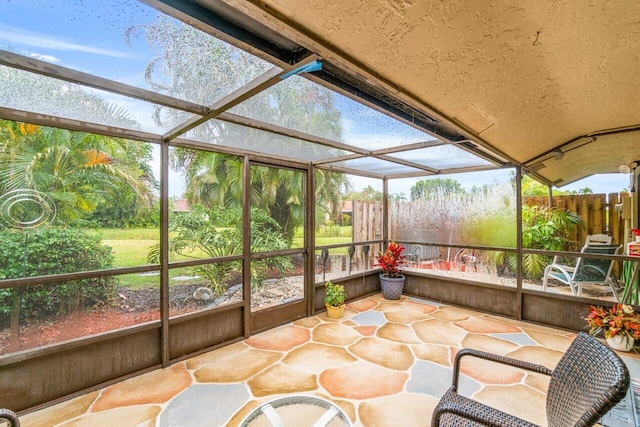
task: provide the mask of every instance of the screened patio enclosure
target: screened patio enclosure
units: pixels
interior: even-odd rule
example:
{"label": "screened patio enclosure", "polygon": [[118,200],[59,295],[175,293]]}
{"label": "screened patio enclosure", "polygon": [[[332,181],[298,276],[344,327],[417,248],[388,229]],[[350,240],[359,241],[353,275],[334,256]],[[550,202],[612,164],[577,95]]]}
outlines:
{"label": "screened patio enclosure", "polygon": [[[0,24],[0,252],[0,406],[24,412],[247,338],[252,334],[323,311],[326,279],[344,284],[350,301],[379,292],[374,255],[393,239],[405,245],[408,254],[406,294],[527,321],[578,331],[591,303],[613,303],[613,295],[596,290],[575,296],[560,287],[547,292],[526,268],[532,258],[548,260],[558,253],[569,259],[579,257],[579,246],[567,251],[523,247],[523,174],[547,185],[572,182],[594,172],[610,172],[612,159],[593,151],[598,139],[621,144],[615,153],[635,184],[640,156],[632,126],[590,136],[590,142],[575,137],[520,158],[515,147],[492,144],[470,125],[449,117],[333,51],[278,12],[271,15],[252,3],[136,0],[57,3],[31,0],[5,3]],[[613,235],[615,244],[626,243],[629,228],[638,226],[637,192],[623,198],[607,198],[586,221],[591,231]],[[405,194],[407,186],[429,177],[453,178],[470,173],[480,184],[470,191]],[[617,278],[635,258],[594,254],[594,259],[615,259]],[[558,167],[551,159],[578,156],[583,151],[587,160]]]}

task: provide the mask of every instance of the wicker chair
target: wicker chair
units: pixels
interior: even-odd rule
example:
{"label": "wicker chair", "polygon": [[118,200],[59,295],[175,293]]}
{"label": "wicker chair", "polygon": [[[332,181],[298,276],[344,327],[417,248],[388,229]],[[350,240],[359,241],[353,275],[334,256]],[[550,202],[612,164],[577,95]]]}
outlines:
{"label": "wicker chair", "polygon": [[626,395],[630,382],[628,369],[617,354],[594,338],[584,332],[580,332],[555,369],[551,370],[543,366],[471,349],[462,349],[456,356],[454,363],[453,383],[435,408],[432,419],[432,426],[535,426],[534,424],[457,394],[460,363],[462,357],[469,355],[551,376],[547,397],[546,410],[548,426],[592,426]]}
{"label": "wicker chair", "polygon": [[18,418],[16,414],[12,411],[7,409],[0,409],[0,422],[5,421],[8,423],[8,427],[20,427],[20,423]]}

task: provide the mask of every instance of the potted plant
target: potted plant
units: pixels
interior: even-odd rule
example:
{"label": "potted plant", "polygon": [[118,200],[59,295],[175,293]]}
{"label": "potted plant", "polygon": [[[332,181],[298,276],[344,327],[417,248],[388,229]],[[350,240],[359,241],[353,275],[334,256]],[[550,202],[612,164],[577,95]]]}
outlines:
{"label": "potted plant", "polygon": [[631,306],[619,303],[608,309],[601,307],[590,306],[590,314],[586,319],[590,328],[589,334],[595,335],[602,331],[608,345],[615,350],[626,351],[630,351],[633,347],[635,340],[640,338],[640,316],[636,314]]}
{"label": "potted plant", "polygon": [[338,319],[342,317],[344,313],[345,305],[346,294],[343,286],[338,284],[334,284],[329,280],[325,285],[325,304],[327,309],[327,313],[330,318]]}
{"label": "potted plant", "polygon": [[384,298],[395,300],[399,299],[402,294],[405,281],[405,277],[402,273],[401,267],[404,263],[405,256],[401,254],[406,249],[402,246],[393,242],[388,247],[384,253],[379,253],[376,257],[377,262],[373,266],[378,266],[383,270],[380,274],[380,279],[381,287]]}

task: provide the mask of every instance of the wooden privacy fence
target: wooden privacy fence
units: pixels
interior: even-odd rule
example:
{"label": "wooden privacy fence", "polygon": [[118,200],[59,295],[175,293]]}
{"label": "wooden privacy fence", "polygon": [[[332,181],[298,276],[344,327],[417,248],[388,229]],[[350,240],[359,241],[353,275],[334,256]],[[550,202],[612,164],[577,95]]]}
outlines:
{"label": "wooden privacy fence", "polygon": [[382,202],[365,202],[354,200],[353,205],[352,223],[353,225],[353,242],[359,242],[364,241],[379,240],[383,238],[383,209]]}
{"label": "wooden privacy fence", "polygon": [[[365,202],[353,200],[352,226],[353,228],[352,235],[353,242],[358,242],[379,240],[383,239],[383,207],[382,202],[378,201],[374,202]],[[382,250],[382,244],[374,244],[369,247],[369,252],[367,256],[364,255],[362,247],[359,247],[354,256],[354,262],[358,263],[363,260],[368,263],[376,254]]]}
{"label": "wooden privacy fence", "polygon": [[[612,193],[608,194],[588,194],[552,196],[552,205],[557,208],[564,209],[576,214],[581,218],[583,225],[572,235],[568,236],[570,240],[574,240],[579,243],[584,243],[587,235],[596,234],[608,234],[612,236],[613,244],[620,244],[624,243],[624,223],[622,219],[621,211],[615,209],[616,204],[621,203],[621,196],[617,193]],[[550,198],[543,196],[523,198],[523,203],[532,206],[548,206]]]}

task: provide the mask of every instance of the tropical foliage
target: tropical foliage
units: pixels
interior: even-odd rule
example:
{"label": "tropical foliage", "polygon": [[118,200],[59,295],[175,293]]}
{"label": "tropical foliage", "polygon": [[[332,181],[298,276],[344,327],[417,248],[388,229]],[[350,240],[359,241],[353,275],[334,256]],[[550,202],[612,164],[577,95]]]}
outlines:
{"label": "tropical foliage", "polygon": [[[574,250],[578,248],[570,247],[574,242],[567,237],[574,233],[581,224],[581,220],[579,216],[566,210],[552,207],[528,206],[524,205],[522,209],[522,237],[523,247],[533,249],[542,249],[552,251]],[[523,271],[527,277],[540,277],[544,270],[545,266],[549,264],[551,258],[535,254],[525,254],[523,258]],[[515,260],[511,260],[512,265]]]}
{"label": "tropical foliage", "polygon": [[[81,271],[107,269],[113,267],[113,259],[110,247],[101,244],[100,239],[77,229],[61,228],[52,228],[32,231],[0,231],[0,280],[7,279],[69,273]],[[39,319],[51,315],[57,315],[88,307],[110,303],[115,293],[115,280],[107,277],[69,281],[57,284],[0,289],[0,324],[10,323],[13,339],[17,339],[19,321],[32,318]]]}
{"label": "tropical foliage", "polygon": [[[153,89],[208,106],[270,68],[268,64],[217,39],[192,27],[163,16],[156,22],[132,28],[127,33],[127,38],[144,37],[156,55],[145,70],[145,78]],[[305,79],[294,76],[281,82],[266,93],[259,94],[235,107],[234,113],[340,141],[341,128],[339,111],[335,108],[332,92]],[[242,161],[221,154],[177,148],[172,153],[172,165],[185,175],[185,196],[190,204],[200,204],[212,208],[217,204],[240,206],[242,202]],[[253,167],[251,173],[251,196],[252,206],[263,209],[279,224],[287,242],[291,243],[295,231],[303,222],[303,196],[302,174],[291,170],[261,167]],[[217,120],[211,120],[190,131],[190,138],[217,144],[253,150],[274,146],[285,146],[291,152],[310,149],[306,142],[292,139],[284,140],[271,134]],[[349,186],[345,175],[333,172],[319,171],[316,177],[316,197],[319,217],[327,213],[337,219],[337,197]],[[165,127],[175,126],[187,119],[184,113],[158,106],[155,115],[156,122]]]}
{"label": "tropical foliage", "polygon": [[382,191],[376,189],[370,185],[367,186],[360,191],[352,191],[347,194],[346,198],[350,200],[354,200],[366,202],[383,201],[383,195]]}
{"label": "tropical foliage", "polygon": [[405,257],[403,253],[406,248],[394,242],[392,242],[384,252],[376,255],[376,262],[373,266],[379,266],[382,270],[382,275],[386,277],[393,278],[400,277],[402,272],[401,267],[404,263]]}
{"label": "tropical foliage", "polygon": [[13,190],[33,190],[40,191],[51,199],[56,207],[59,222],[65,224],[85,224],[89,219],[104,222],[109,226],[121,225],[133,219],[141,209],[152,205],[152,189],[156,182],[146,161],[151,159],[151,145],[122,139],[4,120],[0,120],[0,195]]}
{"label": "tropical foliage", "polygon": [[436,195],[441,196],[449,196],[453,194],[458,194],[466,192],[465,191],[457,180],[450,179],[436,178],[434,179],[425,179],[417,182],[410,188],[410,196],[411,200],[428,200],[432,198]]}
{"label": "tropical foliage", "polygon": [[[169,253],[192,258],[194,253],[204,253],[207,257],[216,258],[242,254],[243,244],[242,221],[242,209],[218,207],[212,210],[201,206],[194,206],[191,212],[178,214],[172,217],[170,226],[171,238],[169,244]],[[289,246],[284,239],[279,224],[259,209],[251,209],[251,252],[264,252],[285,249]],[[204,278],[218,297],[227,289],[232,273],[240,273],[241,261],[232,261],[201,265],[193,267],[194,273]],[[251,283],[253,288],[259,288],[271,269],[276,269],[282,274],[293,267],[289,259],[285,257],[275,257],[267,259],[251,261]],[[159,261],[159,246],[155,245],[149,252],[148,261],[155,264]]]}

